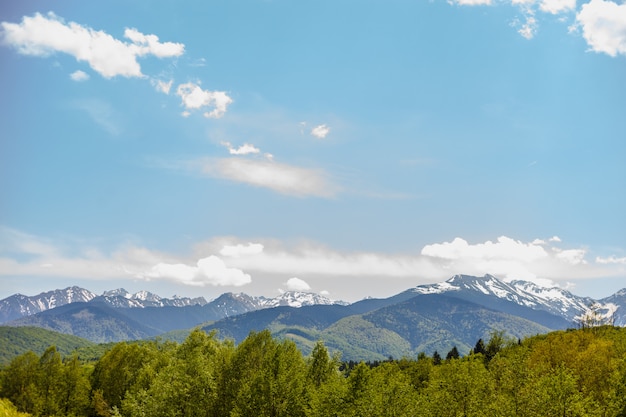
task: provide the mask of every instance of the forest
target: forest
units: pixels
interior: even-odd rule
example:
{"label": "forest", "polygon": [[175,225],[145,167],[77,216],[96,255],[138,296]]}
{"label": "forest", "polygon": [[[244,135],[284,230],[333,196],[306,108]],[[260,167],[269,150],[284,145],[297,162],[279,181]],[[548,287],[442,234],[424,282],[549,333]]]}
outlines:
{"label": "forest", "polygon": [[53,345],[40,356],[31,351],[16,357],[0,373],[0,416],[151,416],[252,416],[256,417],[301,416],[440,416],[444,417],[499,416],[626,416],[626,328],[602,326],[548,333],[519,340],[509,340],[500,332],[493,332],[489,340],[478,340],[471,351],[461,356],[455,348],[443,356],[436,352],[431,356],[422,353],[415,357],[364,363],[342,363],[338,354],[333,354],[319,341],[309,356],[304,356],[292,341],[274,339],[268,331],[254,332],[238,345],[196,329],[181,343],[166,341],[123,342],[112,345],[101,357],[85,361],[76,354],[62,356]]}

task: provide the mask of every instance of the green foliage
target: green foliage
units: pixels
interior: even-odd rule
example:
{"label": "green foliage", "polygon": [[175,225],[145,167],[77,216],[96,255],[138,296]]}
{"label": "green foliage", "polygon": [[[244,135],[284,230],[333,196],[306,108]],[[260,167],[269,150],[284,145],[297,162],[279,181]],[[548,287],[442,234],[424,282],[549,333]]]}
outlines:
{"label": "green foliage", "polygon": [[5,366],[11,362],[14,358],[27,352],[32,351],[38,355],[43,354],[48,347],[54,345],[61,354],[66,355],[70,354],[77,349],[84,349],[96,347],[98,345],[85,339],[75,336],[56,332],[36,327],[16,327],[0,326],[0,367]]}
{"label": "green foliage", "polygon": [[89,396],[90,389],[88,380],[85,370],[80,364],[75,356],[68,360],[63,361],[61,356],[54,346],[50,346],[40,357],[30,351],[15,358],[2,372],[0,379],[1,383],[0,396],[9,400],[16,406],[19,411],[30,413],[35,416],[83,416],[88,412]]}
{"label": "green foliage", "polygon": [[114,345],[93,364],[84,365],[76,354],[65,358],[52,346],[39,356],[31,351],[15,357],[0,375],[0,415],[17,416],[24,412],[34,416],[125,416],[199,416],[203,417],[284,416],[306,417],[347,416],[429,416],[470,417],[474,416],[573,417],[622,417],[626,415],[626,329],[606,326],[558,332],[528,338],[516,343],[507,340],[502,332],[492,332],[489,340],[476,342],[474,351],[466,356],[451,354],[448,359],[438,361],[422,352],[415,358],[354,363],[341,372],[338,356],[330,354],[324,342],[314,343],[309,356],[304,357],[293,341],[275,339],[269,330],[251,333],[238,345],[199,330],[192,331],[182,343],[169,342],[119,343]]}
{"label": "green foliage", "polygon": [[15,406],[7,399],[0,399],[0,416],[7,417],[29,417],[30,415],[25,413],[19,412]]}

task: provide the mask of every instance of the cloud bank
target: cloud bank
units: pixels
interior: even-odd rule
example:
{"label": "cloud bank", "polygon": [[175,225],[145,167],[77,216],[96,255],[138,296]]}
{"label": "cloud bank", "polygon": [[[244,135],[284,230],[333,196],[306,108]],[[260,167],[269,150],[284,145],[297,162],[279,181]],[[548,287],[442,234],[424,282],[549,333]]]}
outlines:
{"label": "cloud bank", "polygon": [[200,259],[195,266],[191,266],[179,263],[177,264],[159,263],[151,268],[150,271],[144,274],[140,274],[137,276],[148,280],[157,279],[163,279],[186,285],[195,286],[204,286],[208,285],[219,286],[242,286],[248,284],[252,281],[251,276],[236,268],[228,268],[222,260],[216,256],[212,255],[208,257]]}
{"label": "cloud bank", "polygon": [[[626,273],[626,258],[613,255],[588,259],[589,251],[584,248],[565,247],[554,239],[535,239],[529,243],[502,236],[493,241],[473,243],[458,237],[450,241],[424,245],[418,254],[394,254],[371,252],[345,252],[310,243],[286,244],[276,240],[239,242],[233,238],[218,238],[196,245],[193,255],[182,257],[124,243],[112,251],[104,251],[86,241],[56,241],[0,226],[0,277],[59,277],[84,280],[104,280],[119,279],[169,282],[194,287],[239,287],[251,284],[255,275],[262,277],[282,277],[284,285],[290,290],[309,291],[312,280],[323,279],[326,285],[333,283],[337,288],[330,288],[334,293],[357,280],[368,280],[368,285],[389,287],[392,279],[399,283],[406,282],[406,287],[440,281],[460,273],[481,276],[488,273],[506,280],[521,279],[532,281],[544,286],[560,285],[566,287],[578,279],[621,277]],[[255,280],[257,287],[263,287],[263,279]],[[274,284],[268,283],[267,292],[274,291]]]}
{"label": "cloud bank", "polygon": [[51,12],[44,16],[38,12],[33,17],[24,16],[20,24],[4,22],[0,22],[2,42],[12,46],[21,54],[35,56],[47,56],[56,52],[61,52],[73,56],[79,61],[87,62],[92,69],[104,77],[109,78],[118,76],[131,77],[143,77],[140,65],[136,58],[151,55],[161,58],[176,57],[184,54],[184,44],[168,42],[162,43],[156,35],[146,35],[133,28],[125,30],[124,35],[130,42],[121,41],[102,31],[98,31],[74,22],[65,23],[61,18]]}

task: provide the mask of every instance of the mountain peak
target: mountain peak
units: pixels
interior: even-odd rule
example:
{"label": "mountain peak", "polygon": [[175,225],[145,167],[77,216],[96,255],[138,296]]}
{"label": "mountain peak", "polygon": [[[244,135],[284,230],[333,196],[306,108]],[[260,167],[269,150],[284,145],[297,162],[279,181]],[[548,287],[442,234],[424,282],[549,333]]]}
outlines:
{"label": "mountain peak", "polygon": [[133,296],[128,291],[123,288],[119,288],[112,290],[104,291],[102,295],[104,297],[121,297],[129,299]]}

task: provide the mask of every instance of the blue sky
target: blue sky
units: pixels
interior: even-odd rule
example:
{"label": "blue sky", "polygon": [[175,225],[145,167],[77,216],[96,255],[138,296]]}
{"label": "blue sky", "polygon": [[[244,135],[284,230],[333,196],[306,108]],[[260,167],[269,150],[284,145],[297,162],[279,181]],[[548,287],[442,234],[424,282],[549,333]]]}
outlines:
{"label": "blue sky", "polygon": [[0,6],[0,105],[0,298],[19,292],[30,295],[75,284],[97,292],[115,288],[211,298],[228,291],[270,296],[289,289],[311,290],[351,302],[367,296],[389,296],[415,285],[441,281],[457,273],[492,274],[504,279],[525,279],[566,288],[582,296],[605,297],[626,285],[626,4],[609,1],[542,0],[370,1],[215,1],[3,2]]}

